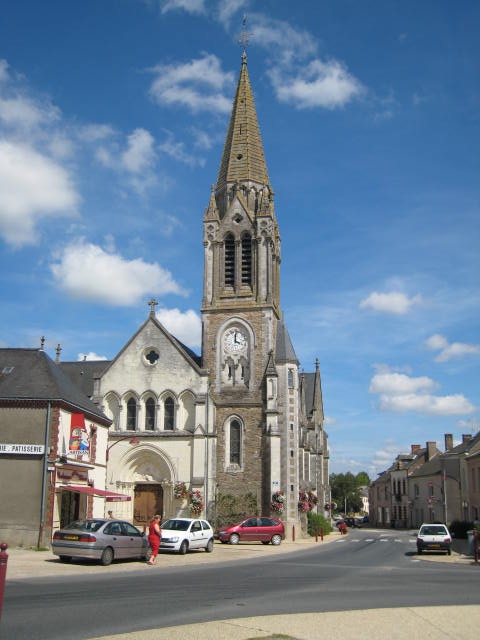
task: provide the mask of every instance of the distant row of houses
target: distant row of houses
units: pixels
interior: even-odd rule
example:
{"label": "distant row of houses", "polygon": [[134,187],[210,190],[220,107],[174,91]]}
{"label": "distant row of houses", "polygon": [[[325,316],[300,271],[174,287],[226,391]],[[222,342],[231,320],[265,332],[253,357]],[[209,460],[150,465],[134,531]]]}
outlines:
{"label": "distant row of houses", "polygon": [[461,443],[455,446],[452,434],[445,434],[445,452],[440,451],[434,441],[426,441],[426,446],[412,445],[410,453],[398,455],[390,467],[379,475],[369,486],[369,515],[371,525],[379,527],[410,528],[417,528],[424,522],[433,522],[440,521],[449,524],[455,521],[472,522],[479,520],[480,506],[480,431],[476,435],[464,434]]}

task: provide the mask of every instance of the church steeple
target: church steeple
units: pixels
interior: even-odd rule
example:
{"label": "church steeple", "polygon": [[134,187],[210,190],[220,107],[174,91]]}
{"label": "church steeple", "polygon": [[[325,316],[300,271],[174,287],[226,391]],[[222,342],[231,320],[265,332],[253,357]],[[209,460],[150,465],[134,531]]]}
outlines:
{"label": "church steeple", "polygon": [[265,203],[273,193],[270,185],[259,126],[247,66],[247,55],[243,52],[241,69],[221,161],[216,186],[216,198],[220,216],[224,216],[232,197],[232,193],[237,192],[241,185],[250,192],[252,188],[263,197],[256,199],[256,211],[260,206],[265,209]]}

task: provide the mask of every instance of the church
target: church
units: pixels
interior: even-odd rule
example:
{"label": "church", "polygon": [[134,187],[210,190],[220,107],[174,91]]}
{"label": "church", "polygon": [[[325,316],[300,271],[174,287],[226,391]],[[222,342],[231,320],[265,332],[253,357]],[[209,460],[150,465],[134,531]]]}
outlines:
{"label": "church", "polygon": [[[329,500],[327,435],[325,431],[319,365],[313,373],[302,373],[280,307],[280,278],[281,244],[273,197],[247,65],[244,52],[218,175],[203,217],[204,274],[203,281],[201,357],[197,356],[164,328],[155,316],[155,300],[151,300],[147,320],[114,359],[94,379],[92,399],[113,422],[110,432],[106,487],[131,496],[131,501],[119,503],[119,516],[130,518],[135,523],[144,525],[153,512],[167,516],[196,510],[215,523],[245,515],[277,513],[289,527],[300,524],[299,494],[307,492],[317,504],[316,510],[322,514]],[[91,363],[76,363],[77,368]]]}

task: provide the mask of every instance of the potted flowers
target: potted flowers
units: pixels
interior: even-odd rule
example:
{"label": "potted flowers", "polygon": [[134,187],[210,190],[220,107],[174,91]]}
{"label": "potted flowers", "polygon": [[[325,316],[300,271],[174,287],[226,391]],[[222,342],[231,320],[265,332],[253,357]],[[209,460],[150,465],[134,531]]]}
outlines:
{"label": "potted flowers", "polygon": [[286,498],[282,491],[277,491],[272,495],[271,510],[277,513],[282,513],[284,510],[285,502]]}
{"label": "potted flowers", "polygon": [[187,497],[188,495],[188,490],[185,483],[183,482],[176,482],[174,486],[173,492],[174,494],[174,498],[179,499],[183,499]]}
{"label": "potted flowers", "polygon": [[195,516],[199,516],[202,512],[203,508],[203,503],[201,494],[199,490],[191,490],[189,493],[190,504],[189,505],[190,512]]}
{"label": "potted flowers", "polygon": [[318,503],[318,498],[313,491],[302,490],[299,491],[298,509],[302,512],[308,512],[313,510]]}

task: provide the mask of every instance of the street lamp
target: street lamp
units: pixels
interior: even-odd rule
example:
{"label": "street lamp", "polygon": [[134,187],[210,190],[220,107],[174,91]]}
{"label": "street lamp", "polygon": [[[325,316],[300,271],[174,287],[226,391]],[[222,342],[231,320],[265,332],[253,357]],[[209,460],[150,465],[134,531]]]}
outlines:
{"label": "street lamp", "polygon": [[107,447],[106,452],[106,460],[108,463],[109,457],[109,453],[112,448],[119,443],[126,440],[129,440],[129,444],[133,445],[135,444],[139,444],[140,440],[135,436],[125,436],[118,439],[113,443],[111,445]]}

